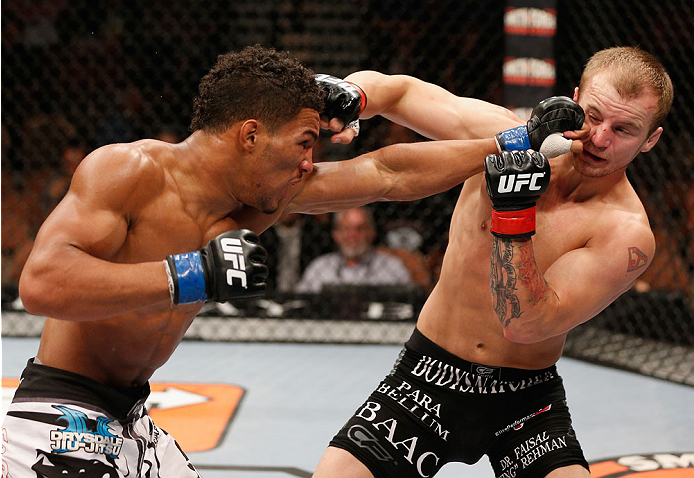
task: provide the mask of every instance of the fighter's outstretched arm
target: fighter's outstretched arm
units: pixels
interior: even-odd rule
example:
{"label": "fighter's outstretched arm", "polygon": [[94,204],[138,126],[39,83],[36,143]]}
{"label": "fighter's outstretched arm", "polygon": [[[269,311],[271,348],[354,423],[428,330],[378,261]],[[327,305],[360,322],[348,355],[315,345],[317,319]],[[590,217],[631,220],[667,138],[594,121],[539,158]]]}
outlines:
{"label": "fighter's outstretched arm", "polygon": [[373,71],[360,71],[351,74],[345,79],[359,86],[365,93],[367,100],[365,109],[360,117],[366,119],[380,115],[394,122],[405,126],[431,139],[478,139],[491,137],[500,131],[521,125],[522,121],[513,113],[505,108],[477,99],[457,96],[441,87],[406,75],[387,75]]}
{"label": "fighter's outstretched arm", "polygon": [[493,138],[479,140],[457,141],[435,141],[392,145],[350,160],[333,162],[323,162],[314,164],[314,170],[288,205],[286,211],[315,214],[346,209],[378,201],[404,201],[426,197],[450,189],[483,170],[483,162],[486,155],[497,151],[496,144]]}

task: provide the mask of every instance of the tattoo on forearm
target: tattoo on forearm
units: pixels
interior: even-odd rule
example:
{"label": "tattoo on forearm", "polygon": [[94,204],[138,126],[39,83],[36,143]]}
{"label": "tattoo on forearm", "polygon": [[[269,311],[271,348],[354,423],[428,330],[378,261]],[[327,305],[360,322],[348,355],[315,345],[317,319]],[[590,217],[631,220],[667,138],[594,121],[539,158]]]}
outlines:
{"label": "tattoo on forearm", "polygon": [[517,272],[512,262],[513,256],[513,245],[511,241],[503,241],[495,236],[492,243],[490,283],[493,307],[502,325],[507,326],[513,318],[521,316],[520,303],[518,297],[515,293]]}
{"label": "tattoo on forearm", "polygon": [[644,266],[648,263],[648,256],[644,253],[637,247],[629,247],[628,252],[629,258],[627,272],[631,272]]}
{"label": "tattoo on forearm", "polygon": [[[550,293],[550,287],[540,272],[535,262],[531,241],[515,242],[494,237],[492,245],[490,280],[491,293],[494,309],[501,323],[506,327],[512,319],[519,317],[523,313],[517,291],[518,283],[528,290],[528,302],[533,305],[546,300]],[[514,255],[518,259],[516,265],[513,261]]]}
{"label": "tattoo on forearm", "polygon": [[520,282],[528,289],[529,295],[529,301],[533,306],[541,301],[547,300],[550,290],[550,288],[544,277],[540,272],[536,264],[532,247],[529,240],[518,245],[521,255],[521,260],[518,266],[518,274],[520,278]]}

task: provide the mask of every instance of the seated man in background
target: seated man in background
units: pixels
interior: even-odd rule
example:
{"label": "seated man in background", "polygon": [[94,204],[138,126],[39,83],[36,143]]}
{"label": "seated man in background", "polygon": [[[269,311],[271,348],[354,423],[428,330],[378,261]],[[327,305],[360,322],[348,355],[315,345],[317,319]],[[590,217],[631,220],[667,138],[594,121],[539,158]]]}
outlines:
{"label": "seated man in background", "polygon": [[398,258],[375,249],[376,227],[371,211],[364,206],[335,213],[332,237],[338,247],[338,251],[322,255],[313,260],[306,269],[296,289],[297,292],[319,293],[325,284],[391,285],[411,283],[411,277],[402,260]]}

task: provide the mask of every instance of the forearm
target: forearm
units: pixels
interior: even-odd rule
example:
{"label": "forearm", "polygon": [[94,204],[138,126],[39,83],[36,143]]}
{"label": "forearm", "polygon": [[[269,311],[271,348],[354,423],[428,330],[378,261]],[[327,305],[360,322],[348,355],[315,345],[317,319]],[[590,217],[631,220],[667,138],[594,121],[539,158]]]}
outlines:
{"label": "forearm", "polygon": [[541,341],[553,335],[550,329],[552,311],[556,309],[558,298],[537,266],[534,256],[532,239],[510,239],[494,236],[492,244],[490,284],[493,307],[502,326],[506,337],[513,342],[524,343],[532,343]]}
{"label": "forearm", "polygon": [[47,252],[43,254],[39,253],[30,259],[21,276],[19,292],[26,310],[32,314],[48,316],[62,320],[81,321],[97,320],[145,308],[161,308],[162,311],[170,307],[170,295],[163,261],[146,262],[134,264],[123,264],[104,261],[75,249],[51,258]]}
{"label": "forearm", "polygon": [[484,168],[484,158],[489,154],[496,153],[496,144],[493,138],[478,140],[456,141],[437,141],[409,144],[392,145],[379,151],[378,162],[379,168],[389,179],[389,188],[381,199],[392,201],[402,201],[422,198],[445,191],[460,184],[472,176],[482,172]]}

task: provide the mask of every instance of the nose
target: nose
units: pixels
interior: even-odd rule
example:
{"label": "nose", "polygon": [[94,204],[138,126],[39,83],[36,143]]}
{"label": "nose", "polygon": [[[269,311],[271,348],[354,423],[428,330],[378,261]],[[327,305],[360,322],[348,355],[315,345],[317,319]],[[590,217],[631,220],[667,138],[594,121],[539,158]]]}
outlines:
{"label": "nose", "polygon": [[302,173],[311,173],[313,170],[312,149],[313,148],[309,149],[306,155],[299,165],[299,168]]}
{"label": "nose", "polygon": [[596,147],[600,148],[604,148],[610,145],[610,132],[606,126],[598,125],[592,129],[591,141]]}

